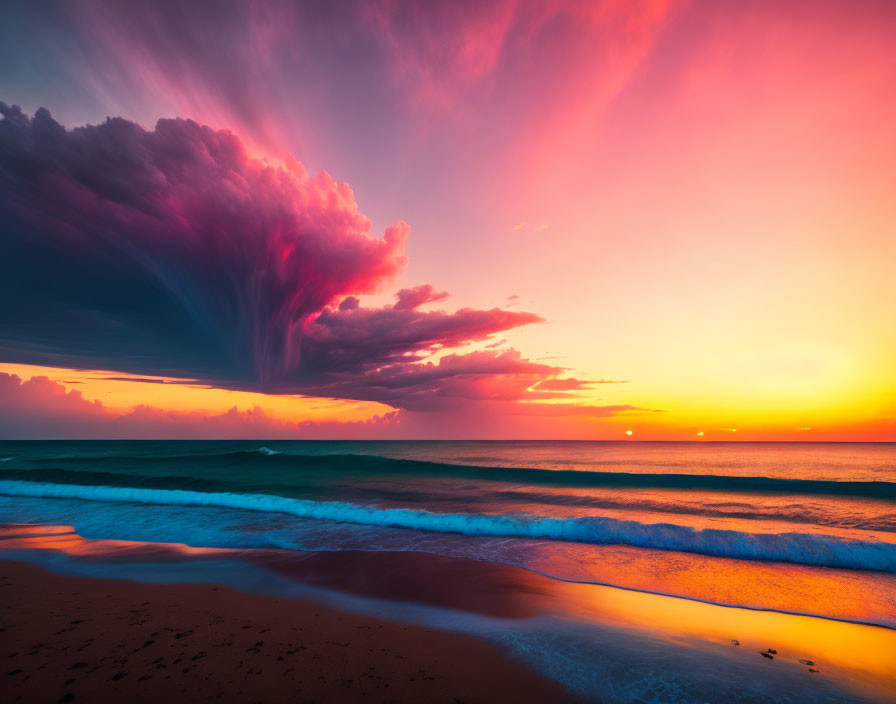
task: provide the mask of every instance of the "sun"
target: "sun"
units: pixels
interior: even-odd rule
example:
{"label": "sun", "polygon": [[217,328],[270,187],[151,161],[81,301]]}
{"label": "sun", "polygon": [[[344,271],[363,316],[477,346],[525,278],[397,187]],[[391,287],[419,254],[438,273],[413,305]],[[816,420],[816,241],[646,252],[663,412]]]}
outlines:
{"label": "sun", "polygon": [[631,430],[626,430],[625,433],[627,436],[631,436],[633,435],[633,431]]}

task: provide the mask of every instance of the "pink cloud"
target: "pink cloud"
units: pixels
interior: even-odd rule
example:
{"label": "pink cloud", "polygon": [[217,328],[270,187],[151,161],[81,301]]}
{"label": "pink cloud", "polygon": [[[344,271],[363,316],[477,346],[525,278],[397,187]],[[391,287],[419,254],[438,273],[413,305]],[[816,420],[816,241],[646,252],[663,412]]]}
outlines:
{"label": "pink cloud", "polygon": [[429,284],[419,286],[408,289],[400,289],[396,295],[398,300],[393,307],[398,310],[414,309],[426,303],[442,300],[449,297],[448,292],[438,292]]}
{"label": "pink cloud", "polygon": [[[440,0],[419,5],[384,0],[366,5],[364,12],[367,26],[391,53],[397,79],[409,87],[414,103],[419,106],[456,110],[460,101],[470,96],[482,84],[501,75],[501,70],[537,48],[539,59],[548,61],[552,67],[575,73],[577,78],[590,78],[588,82],[566,81],[566,87],[575,90],[586,103],[601,103],[618,91],[650,50],[658,29],[683,3],[666,0],[608,0],[598,3],[584,3],[572,0],[547,3],[522,0],[501,0],[489,3],[462,3]],[[604,80],[608,57],[614,61],[610,81]],[[538,80],[537,71],[530,69],[528,79]],[[568,104],[558,112],[569,114]],[[556,89],[558,81],[552,77],[552,88]]]}
{"label": "pink cloud", "polygon": [[371,223],[357,208],[351,189],[323,172],[311,177],[296,160],[278,168],[251,157],[234,133],[209,129],[189,120],[160,120],[152,132],[121,118],[67,132],[42,108],[31,120],[17,108],[0,104],[0,186],[0,210],[7,219],[0,254],[17,265],[0,279],[0,294],[19,303],[4,310],[0,352],[8,361],[96,368],[192,379],[220,387],[381,401],[402,409],[436,397],[523,398],[531,385],[563,370],[522,360],[518,353],[453,355],[432,366],[416,364],[438,350],[461,347],[510,329],[542,321],[536,314],[503,310],[420,311],[420,306],[448,297],[428,284],[399,290],[394,306],[362,308],[356,294],[372,293],[402,269],[408,226],[402,221],[386,229],[382,239],[370,234]]}
{"label": "pink cloud", "polygon": [[2,339],[8,358],[41,347],[33,356],[67,355],[69,364],[135,371],[176,371],[182,376],[275,382],[299,366],[302,329],[331,299],[350,293],[370,293],[402,269],[408,226],[401,221],[386,230],[383,239],[370,235],[370,221],[358,211],[351,189],[323,172],[311,177],[297,161],[277,169],[249,156],[239,138],[227,131],[215,131],[186,120],[160,120],[154,132],[122,119],[110,119],[101,125],[66,131],[42,109],[30,120],[14,107],[1,106],[0,132],[3,193],[0,205],[9,225],[0,245],[28,277],[6,283],[20,303],[6,317]]}
{"label": "pink cloud", "polygon": [[421,106],[445,108],[452,106],[457,92],[490,74],[498,63],[510,30],[517,16],[518,2],[514,0],[482,4],[468,4],[448,2],[433,2],[420,5],[386,0],[369,4],[364,11],[369,26],[390,51],[399,80],[412,84],[414,102]]}
{"label": "pink cloud", "polygon": [[0,437],[12,439],[97,437],[108,438],[240,438],[378,437],[385,426],[396,421],[396,412],[358,422],[293,422],[273,417],[259,407],[242,410],[234,407],[223,413],[171,411],[142,404],[122,413],[107,408],[99,401],[87,401],[78,390],[67,390],[63,384],[36,376],[24,381],[15,375],[0,372]]}
{"label": "pink cloud", "polygon": [[[356,422],[286,420],[271,416],[258,406],[242,410],[234,407],[223,413],[173,411],[146,405],[138,405],[124,412],[108,409],[99,401],[87,401],[78,390],[67,390],[63,384],[39,376],[24,380],[15,375],[0,372],[0,439],[95,438],[166,438],[179,439],[202,438],[285,438],[318,438],[523,437],[537,429],[554,435],[576,437],[593,431],[590,424],[598,419],[640,410],[626,405],[601,406],[574,404],[519,402],[517,396],[518,386],[504,392],[505,376],[487,376],[477,380],[462,373],[456,377],[459,384],[451,389],[437,391],[442,397],[436,398],[423,391],[418,409],[395,411]],[[447,367],[468,373],[474,371],[470,360],[460,357],[446,363]],[[517,359],[519,373],[524,378],[534,370],[530,362]],[[425,389],[425,380],[401,381]],[[457,414],[458,404],[465,404],[466,413]],[[484,357],[479,360],[486,370],[491,363]],[[468,404],[470,397],[480,400],[473,407]]]}
{"label": "pink cloud", "polygon": [[35,377],[23,382],[18,376],[0,372],[0,431],[7,438],[24,438],[39,428],[46,432],[45,437],[88,434],[93,427],[107,419],[107,412],[100,401],[87,401],[79,390],[68,390],[64,386],[45,377]]}

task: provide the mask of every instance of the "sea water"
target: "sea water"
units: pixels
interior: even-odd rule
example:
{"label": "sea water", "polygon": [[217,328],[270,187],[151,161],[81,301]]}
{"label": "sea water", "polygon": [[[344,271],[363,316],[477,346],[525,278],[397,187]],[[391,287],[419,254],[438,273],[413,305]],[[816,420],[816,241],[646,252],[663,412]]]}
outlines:
{"label": "sea water", "polygon": [[[563,582],[610,586],[704,603],[896,627],[896,445],[842,443],[364,442],[244,441],[0,442],[0,522],[67,525],[86,538],[187,544],[193,547],[298,551],[413,551],[515,565]],[[656,638],[592,619],[565,617],[508,631],[429,610],[427,618],[465,630],[488,632],[583,694],[616,700],[677,701],[718,691],[705,648],[651,647]],[[784,696],[779,688],[765,693],[751,681],[751,700],[845,700],[821,678]],[[634,665],[660,679],[632,688],[619,669]],[[752,664],[743,671],[744,682],[753,680]]]}

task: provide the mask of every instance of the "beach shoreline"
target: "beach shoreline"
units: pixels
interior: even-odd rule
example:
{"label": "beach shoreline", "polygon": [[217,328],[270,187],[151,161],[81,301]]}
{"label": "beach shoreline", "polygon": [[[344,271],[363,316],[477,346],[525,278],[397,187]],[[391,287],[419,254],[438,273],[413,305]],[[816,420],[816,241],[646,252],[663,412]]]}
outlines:
{"label": "beach shoreline", "polygon": [[0,702],[147,700],[165,695],[191,701],[462,701],[637,701],[675,693],[682,700],[770,702],[801,692],[793,701],[833,702],[889,702],[895,687],[896,631],[889,628],[770,610],[754,610],[596,584],[565,582],[499,562],[404,551],[298,551],[192,547],[184,544],[84,538],[69,525],[0,524],[0,589],[6,609],[0,609],[0,656],[7,662]]}
{"label": "beach shoreline", "polygon": [[472,636],[393,622],[336,610],[311,602],[245,593],[217,584],[158,584],[54,574],[26,561],[1,561],[0,586],[4,604],[0,626],[0,655],[4,660],[3,702],[154,701],[166,696],[176,701],[485,702],[504,700],[519,702],[577,701],[575,696],[493,645]]}

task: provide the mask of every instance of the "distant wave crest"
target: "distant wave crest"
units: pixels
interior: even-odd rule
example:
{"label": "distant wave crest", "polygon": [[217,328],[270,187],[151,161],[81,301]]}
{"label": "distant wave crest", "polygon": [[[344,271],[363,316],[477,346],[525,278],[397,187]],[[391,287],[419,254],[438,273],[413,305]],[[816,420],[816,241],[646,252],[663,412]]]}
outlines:
{"label": "distant wave crest", "polygon": [[885,481],[843,481],[751,476],[735,476],[702,474],[592,471],[576,469],[552,469],[454,464],[358,454],[304,454],[280,452],[262,446],[259,450],[158,456],[101,456],[55,457],[29,461],[26,466],[69,468],[94,471],[111,466],[118,472],[121,468],[146,466],[169,467],[172,474],[187,466],[192,471],[202,468],[217,471],[222,468],[237,469],[253,474],[281,469],[293,472],[320,471],[331,475],[335,473],[445,477],[546,486],[587,487],[658,488],[737,492],[767,492],[806,495],[852,496],[896,501],[896,483]]}
{"label": "distant wave crest", "polygon": [[363,525],[475,536],[515,537],[601,544],[620,544],[742,559],[779,561],[799,564],[896,572],[896,544],[845,539],[816,534],[792,533],[750,533],[731,530],[701,529],[666,523],[651,524],[598,516],[567,518],[557,518],[526,514],[444,514],[412,509],[383,509],[343,502],[317,501],[262,494],[242,494],[226,492],[201,492],[184,490],[78,485],[0,480],[0,494],[19,497],[67,499],[235,509],[286,514],[298,517]]}

